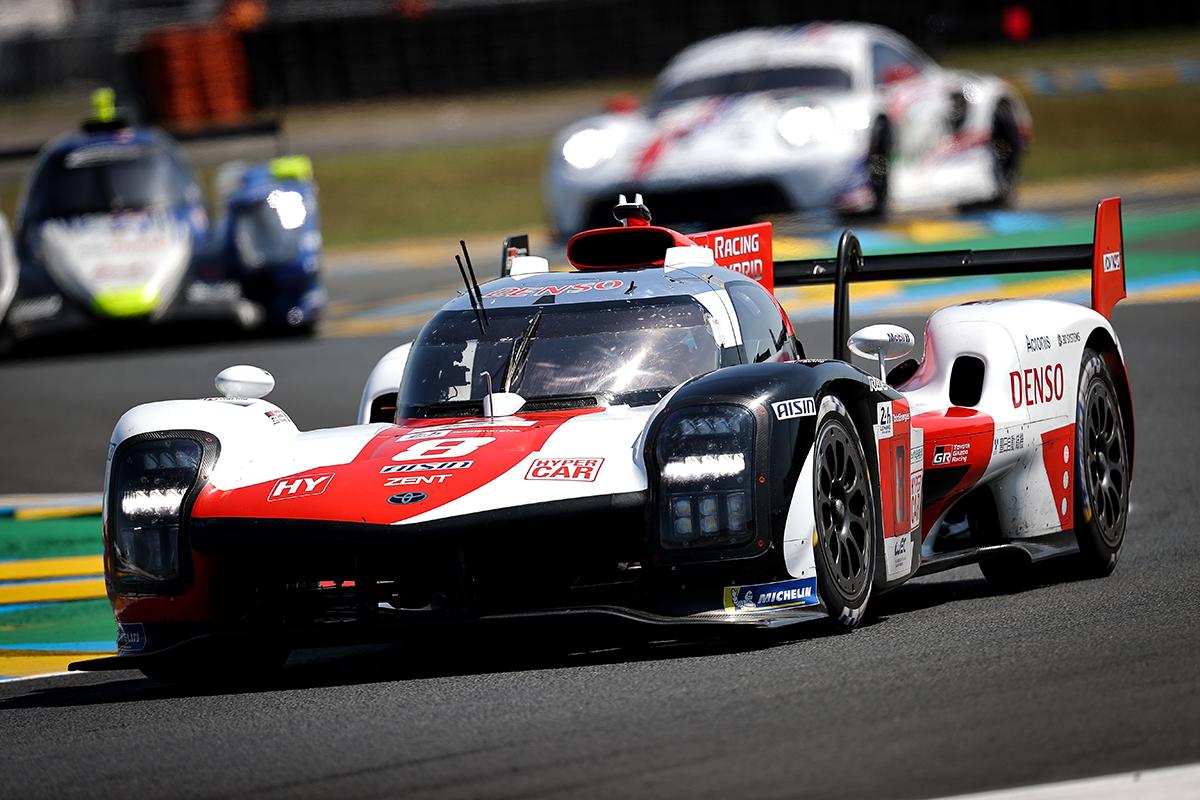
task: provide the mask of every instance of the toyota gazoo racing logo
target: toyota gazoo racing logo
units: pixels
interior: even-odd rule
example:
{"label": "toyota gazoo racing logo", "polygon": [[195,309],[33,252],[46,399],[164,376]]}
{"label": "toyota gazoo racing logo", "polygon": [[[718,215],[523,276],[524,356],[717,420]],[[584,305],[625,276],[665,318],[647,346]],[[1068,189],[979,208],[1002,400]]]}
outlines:
{"label": "toyota gazoo racing logo", "polygon": [[423,492],[405,492],[392,495],[387,499],[388,503],[396,505],[408,505],[418,503],[427,499],[428,495]]}

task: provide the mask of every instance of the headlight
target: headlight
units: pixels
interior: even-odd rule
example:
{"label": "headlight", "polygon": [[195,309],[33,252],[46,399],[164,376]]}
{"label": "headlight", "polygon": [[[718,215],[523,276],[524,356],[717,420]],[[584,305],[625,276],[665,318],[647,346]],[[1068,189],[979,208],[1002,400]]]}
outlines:
{"label": "headlight", "polygon": [[570,136],[564,144],[562,150],[562,157],[572,166],[581,170],[588,170],[613,157],[616,151],[617,134],[613,131],[597,129],[584,129]]}
{"label": "headlight", "polygon": [[115,456],[112,468],[109,529],[113,563],[113,577],[126,586],[149,583],[167,583],[180,578],[180,534],[184,502],[197,481],[204,449],[198,440],[181,438],[148,438],[123,447]]}
{"label": "headlight", "polygon": [[738,405],[706,405],[682,409],[669,414],[659,432],[656,448],[662,487],[660,506],[660,542],[664,548],[677,549],[742,544],[754,535],[753,508],[754,420],[752,414]]}
{"label": "headlight", "polygon": [[782,138],[793,146],[801,147],[813,142],[821,142],[831,138],[837,133],[832,113],[825,107],[798,106],[784,113],[777,122],[777,129]]}

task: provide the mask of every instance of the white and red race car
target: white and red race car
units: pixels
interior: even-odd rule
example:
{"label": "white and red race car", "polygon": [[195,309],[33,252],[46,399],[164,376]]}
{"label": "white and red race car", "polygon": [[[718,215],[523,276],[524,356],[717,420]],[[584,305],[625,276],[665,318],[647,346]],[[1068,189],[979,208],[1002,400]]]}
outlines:
{"label": "white and red race car", "polygon": [[638,191],[654,199],[656,217],[668,223],[742,224],[759,215],[829,209],[842,213],[880,215],[891,209],[902,211],[959,205],[1004,204],[1014,191],[1031,134],[1031,117],[1015,88],[998,77],[942,68],[902,36],[879,26],[851,23],[816,23],[803,26],[745,30],[702,41],[680,52],[661,73],[649,102],[643,108],[620,108],[576,122],[559,133],[550,150],[546,182],[546,209],[553,228],[560,236],[605,224],[613,195]]}
{"label": "white and red race car", "polygon": [[[545,259],[520,255],[505,262],[506,277],[469,287],[435,314],[415,340],[386,354],[366,383],[358,425],[300,432],[283,410],[263,399],[274,380],[258,367],[232,367],[217,377],[218,398],[147,403],[124,414],[113,432],[104,494],[106,580],[119,628],[119,656],[77,664],[80,669],[139,667],[152,677],[179,680],[278,664],[289,647],[362,637],[402,639],[418,628],[531,618],[592,617],[668,625],[780,625],[817,618],[847,630],[860,624],[872,595],[930,571],[978,561],[991,581],[1020,582],[1041,559],[1071,555],[1092,574],[1107,574],[1116,564],[1125,531],[1133,453],[1133,409],[1121,348],[1107,316],[1125,292],[1119,199],[1099,204],[1094,243],[1073,246],[864,257],[848,230],[835,260],[772,263],[769,223],[688,236],[653,224],[640,201],[617,206],[625,225],[580,233],[567,246],[572,273],[550,272]],[[915,345],[911,332],[878,324],[846,337],[848,288],[856,281],[1062,269],[1091,270],[1094,308],[1043,299],[963,303],[934,312],[926,325],[924,358],[883,368]],[[772,287],[816,283],[835,284],[835,359],[807,359]],[[849,363],[848,347],[878,362],[865,371]]]}

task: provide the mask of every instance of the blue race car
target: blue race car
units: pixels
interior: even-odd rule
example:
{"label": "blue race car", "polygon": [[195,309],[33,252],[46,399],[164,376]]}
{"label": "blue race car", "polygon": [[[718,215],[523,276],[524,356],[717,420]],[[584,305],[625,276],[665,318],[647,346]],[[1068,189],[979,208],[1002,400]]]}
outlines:
{"label": "blue race car", "polygon": [[320,277],[322,243],[311,163],[305,156],[288,156],[257,164],[226,163],[217,171],[219,217],[211,222],[196,175],[174,139],[159,130],[132,126],[117,113],[110,90],[94,96],[94,113],[78,132],[55,139],[40,150],[19,203],[14,235],[18,273],[15,295],[0,324],[8,336],[20,339],[99,326],[118,328],[172,321],[231,320],[245,328],[302,333],[312,332],[327,298]]}

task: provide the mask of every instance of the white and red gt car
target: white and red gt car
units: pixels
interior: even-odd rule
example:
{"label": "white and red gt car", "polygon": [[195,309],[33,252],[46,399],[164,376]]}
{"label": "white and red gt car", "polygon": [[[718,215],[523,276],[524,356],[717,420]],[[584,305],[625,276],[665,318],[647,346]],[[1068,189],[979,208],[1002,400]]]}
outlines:
{"label": "white and red gt car", "polygon": [[886,211],[1007,202],[1019,178],[1021,161],[1031,135],[1031,117],[1015,88],[998,77],[942,68],[906,39],[879,26],[847,23],[817,23],[796,27],[745,30],[702,41],[679,53],[661,73],[649,102],[641,109],[625,107],[579,121],[560,132],[551,147],[546,182],[546,207],[553,229],[561,235],[606,224],[613,195],[638,191],[654,199],[656,217],[668,223],[749,223],[755,216],[820,209],[876,215]]}
{"label": "white and red gt car", "polygon": [[[549,272],[545,259],[519,255],[506,261],[506,276],[481,285],[463,275],[468,289],[432,317],[415,340],[386,354],[367,381],[358,425],[300,432],[282,409],[262,399],[274,381],[258,367],[232,367],[217,378],[220,397],[149,403],[127,411],[113,430],[104,495],[106,580],[119,628],[119,656],[77,664],[80,669],[138,667],[151,676],[175,681],[278,664],[289,647],[364,637],[402,639],[417,629],[530,618],[593,617],[666,625],[781,625],[815,618],[849,629],[860,623],[872,596],[922,573],[978,561],[989,580],[1025,580],[1034,561],[1069,555],[1094,575],[1113,570],[1125,533],[1133,453],[1133,408],[1121,348],[1108,316],[1124,290],[1119,199],[1099,204],[1094,243],[1043,248],[864,257],[848,230],[835,260],[773,263],[769,223],[688,236],[653,224],[640,201],[617,206],[624,225],[580,233],[567,246],[572,273]],[[879,324],[846,337],[848,287],[868,280],[1064,269],[1091,270],[1094,308],[1046,300],[999,300],[944,307],[927,321],[924,357],[883,369],[915,345],[911,332]],[[809,359],[772,292],[774,285],[835,284],[835,359]],[[865,371],[850,363],[846,345],[873,361]]]}

